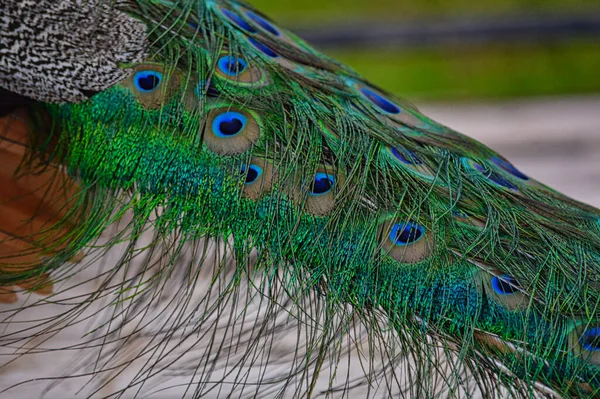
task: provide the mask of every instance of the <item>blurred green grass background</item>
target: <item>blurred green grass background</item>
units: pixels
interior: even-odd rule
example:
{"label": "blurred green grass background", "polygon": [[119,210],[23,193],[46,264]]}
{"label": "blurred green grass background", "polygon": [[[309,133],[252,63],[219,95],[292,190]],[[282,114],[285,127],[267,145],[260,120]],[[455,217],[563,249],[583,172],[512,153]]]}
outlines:
{"label": "blurred green grass background", "polygon": [[[411,100],[455,100],[490,99],[556,95],[570,95],[600,93],[600,41],[597,37],[564,40],[548,43],[508,43],[489,45],[451,46],[432,46],[417,48],[369,47],[326,49],[326,53],[349,65],[379,86]],[[320,27],[343,23],[350,24],[354,21],[393,22],[401,23],[414,20],[449,17],[477,18],[483,15],[510,15],[518,13],[559,14],[600,12],[600,2],[596,0],[368,0],[249,0],[251,4],[285,27],[292,28]]]}

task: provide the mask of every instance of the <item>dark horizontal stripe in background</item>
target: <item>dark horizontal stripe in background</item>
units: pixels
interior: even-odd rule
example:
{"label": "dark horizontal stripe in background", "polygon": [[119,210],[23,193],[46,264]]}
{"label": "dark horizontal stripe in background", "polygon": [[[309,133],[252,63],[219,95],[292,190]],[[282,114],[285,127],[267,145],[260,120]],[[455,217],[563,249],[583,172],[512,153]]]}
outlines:
{"label": "dark horizontal stripe in background", "polygon": [[326,27],[300,28],[294,30],[299,36],[320,47],[393,46],[415,47],[433,45],[473,45],[500,42],[549,42],[579,38],[600,38],[600,9],[597,13],[572,15],[518,15],[474,16],[455,18],[421,20],[408,22],[384,22],[370,21],[331,25]]}

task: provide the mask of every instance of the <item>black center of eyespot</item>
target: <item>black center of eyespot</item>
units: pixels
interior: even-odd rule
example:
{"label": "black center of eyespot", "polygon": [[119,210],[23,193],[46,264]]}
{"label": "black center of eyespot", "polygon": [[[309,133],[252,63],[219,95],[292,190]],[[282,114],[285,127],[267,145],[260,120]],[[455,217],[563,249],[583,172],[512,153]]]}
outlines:
{"label": "black center of eyespot", "polygon": [[275,51],[261,42],[253,38],[247,38],[248,42],[254,47],[258,50],[269,57],[274,58],[278,58],[279,56]]}
{"label": "black center of eyespot", "polygon": [[136,88],[142,92],[151,92],[155,90],[159,85],[162,79],[162,73],[155,71],[148,70],[146,71],[141,71],[137,72],[134,76],[134,84]]}
{"label": "black center of eyespot", "polygon": [[212,129],[215,135],[223,138],[232,137],[238,134],[242,131],[245,126],[247,119],[244,115],[238,112],[233,111],[229,111],[221,114],[214,118],[212,125]]}
{"label": "black center of eyespot", "polygon": [[260,166],[253,164],[249,164],[251,165],[243,165],[241,169],[241,174],[244,175],[245,173],[245,184],[251,184],[255,182],[260,176],[263,172],[262,168]]}
{"label": "black center of eyespot", "polygon": [[529,177],[520,171],[510,163],[500,158],[496,157],[489,158],[492,163],[499,167],[506,172],[520,179],[525,180],[529,180]]}
{"label": "black center of eyespot", "polygon": [[218,62],[218,66],[221,72],[229,76],[238,76],[246,70],[248,63],[243,59],[238,57],[228,56],[222,56]]}
{"label": "black center of eyespot", "polygon": [[404,164],[413,165],[419,165],[424,164],[413,151],[404,148],[400,150],[396,148],[392,147],[391,151],[394,156]]}
{"label": "black center of eyespot", "polygon": [[417,242],[425,233],[425,227],[412,222],[403,222],[401,223],[397,223],[392,226],[389,236],[390,241],[397,246],[403,246]]}
{"label": "black center of eyespot", "polygon": [[330,192],[333,187],[335,183],[335,178],[333,175],[322,172],[316,173],[314,178],[312,187],[310,191],[312,195],[322,195]]}
{"label": "black center of eyespot", "polygon": [[380,95],[374,91],[365,87],[361,87],[360,91],[369,101],[380,109],[387,113],[392,114],[398,114],[401,112],[400,108],[387,99]]}
{"label": "black center of eyespot", "polygon": [[267,21],[256,14],[250,11],[246,11],[245,13],[247,17],[248,17],[257,24],[265,30],[272,34],[276,36],[280,36],[280,32],[271,24]]}
{"label": "black center of eyespot", "polygon": [[245,182],[248,184],[254,182],[258,177],[258,172],[255,170],[257,169],[250,168],[246,176]]}
{"label": "black center of eyespot", "polygon": [[579,341],[583,348],[588,351],[600,351],[600,327],[596,326],[588,329],[584,332]]}
{"label": "black center of eyespot", "polygon": [[234,13],[224,8],[221,8],[220,10],[222,14],[232,22],[238,27],[250,33],[257,33],[256,29],[249,24]]}
{"label": "black center of eyespot", "polygon": [[234,118],[228,121],[224,121],[220,122],[219,127],[220,132],[225,135],[232,136],[230,135],[235,135],[239,133],[243,126],[243,124],[241,120]]}
{"label": "black center of eyespot", "polygon": [[500,275],[492,277],[491,281],[492,287],[497,294],[502,295],[514,294],[520,290],[520,286],[517,280],[510,276],[505,274]]}
{"label": "black center of eyespot", "polygon": [[244,66],[238,61],[235,61],[228,63],[227,68],[228,71],[233,74],[237,74],[238,73],[244,69]]}

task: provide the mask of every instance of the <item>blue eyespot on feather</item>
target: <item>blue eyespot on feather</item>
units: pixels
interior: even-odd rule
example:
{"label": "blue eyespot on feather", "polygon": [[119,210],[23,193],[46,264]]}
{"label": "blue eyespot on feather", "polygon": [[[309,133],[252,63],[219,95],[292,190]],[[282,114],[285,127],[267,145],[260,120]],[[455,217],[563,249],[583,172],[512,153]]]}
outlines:
{"label": "blue eyespot on feather", "polygon": [[257,33],[256,29],[249,24],[234,13],[224,8],[220,8],[221,13],[235,25],[240,28],[250,33]]}
{"label": "blue eyespot on feather", "polygon": [[523,180],[529,180],[529,177],[524,174],[515,167],[510,163],[500,158],[496,157],[492,157],[490,160],[492,163],[499,167],[506,172],[512,175],[513,176]]}
{"label": "blue eyespot on feather", "polygon": [[424,226],[411,222],[405,222],[403,223],[397,223],[392,226],[390,233],[389,238],[392,243],[397,246],[403,246],[407,245],[412,244],[420,240],[424,235],[426,230]]}
{"label": "blue eyespot on feather", "polygon": [[141,92],[145,93],[149,93],[155,90],[159,86],[162,79],[162,75],[160,72],[149,70],[140,71],[135,74],[133,80],[135,87]]}
{"label": "blue eyespot on feather", "polygon": [[492,277],[491,282],[492,287],[497,294],[502,295],[506,295],[513,294],[519,291],[520,286],[517,280],[510,276],[505,274],[500,275]]}
{"label": "blue eyespot on feather", "polygon": [[397,148],[391,147],[390,150],[394,157],[403,163],[409,165],[420,165],[424,163],[419,159],[415,153],[410,150],[406,149],[398,150]]}
{"label": "blue eyespot on feather", "polygon": [[365,87],[361,87],[360,92],[373,104],[383,111],[390,114],[398,114],[401,112],[400,108],[385,98],[374,91],[369,89]]}
{"label": "blue eyespot on feather", "polygon": [[249,37],[247,39],[250,44],[258,50],[269,57],[274,58],[278,58],[279,56],[278,54],[269,47],[257,40]]}
{"label": "blue eyespot on feather", "polygon": [[266,31],[276,36],[280,36],[280,32],[271,24],[267,21],[258,15],[250,11],[245,11],[245,15],[262,28]]}
{"label": "blue eyespot on feather", "polygon": [[500,175],[477,163],[474,164],[476,170],[480,172],[491,181],[495,183],[500,186],[516,191],[519,189],[512,183],[505,179]]}
{"label": "blue eyespot on feather", "polygon": [[498,173],[495,172],[489,168],[478,163],[470,159],[466,158],[462,158],[462,162],[464,166],[470,169],[474,169],[487,179],[498,186],[515,191],[518,191],[518,187],[514,184],[506,179]]}
{"label": "blue eyespot on feather", "polygon": [[330,174],[322,172],[317,172],[315,175],[311,190],[310,189],[310,194],[314,196],[324,195],[331,191],[335,184],[335,177]]}
{"label": "blue eyespot on feather", "polygon": [[246,125],[247,121],[247,117],[240,113],[232,111],[230,111],[221,114],[215,117],[212,124],[212,130],[214,134],[218,137],[223,138],[228,138],[233,137],[240,133]]}
{"label": "blue eyespot on feather", "polygon": [[249,64],[242,58],[230,56],[223,56],[218,60],[217,64],[220,71],[229,76],[237,76],[244,72]]}
{"label": "blue eyespot on feather", "polygon": [[584,349],[591,352],[600,351],[600,327],[596,326],[588,329],[584,332],[579,341],[583,348]]}
{"label": "blue eyespot on feather", "polygon": [[259,166],[254,164],[249,164],[251,165],[243,165],[241,169],[241,174],[244,175],[245,173],[245,183],[246,185],[254,183],[262,174],[263,173],[263,169]]}

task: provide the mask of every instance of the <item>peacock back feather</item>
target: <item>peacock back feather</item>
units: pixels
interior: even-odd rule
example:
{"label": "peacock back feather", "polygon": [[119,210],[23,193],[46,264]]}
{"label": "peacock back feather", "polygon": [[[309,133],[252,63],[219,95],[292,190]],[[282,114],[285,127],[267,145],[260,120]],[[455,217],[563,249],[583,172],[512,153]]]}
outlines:
{"label": "peacock back feather", "polygon": [[[314,380],[329,364],[333,374],[341,361],[328,355],[341,349],[340,334],[349,332],[355,318],[369,328],[370,342],[393,364],[397,356],[408,358],[410,374],[394,378],[364,370],[370,385],[379,376],[389,396],[397,389],[407,397],[430,397],[444,384],[450,397],[468,380],[486,397],[548,395],[595,398],[600,387],[600,330],[599,317],[600,211],[566,197],[527,176],[498,153],[424,116],[416,107],[369,83],[348,67],[330,59],[247,4],[231,1],[134,0],[89,4],[103,35],[86,59],[79,56],[77,34],[59,61],[44,41],[20,45],[50,61],[41,67],[19,52],[3,54],[13,71],[0,76],[3,88],[38,100],[30,110],[52,122],[48,138],[38,148],[53,142],[51,165],[59,164],[79,186],[57,226],[48,228],[46,236],[68,224],[68,234],[46,244],[50,255],[1,269],[0,282],[7,287],[41,275],[65,282],[90,263],[64,263],[84,250],[91,259],[125,243],[124,254],[98,277],[105,282],[77,306],[37,326],[55,332],[95,300],[109,295],[111,310],[95,342],[106,344],[133,320],[158,305],[162,288],[183,267],[179,305],[166,306],[162,328],[147,335],[164,338],[164,353],[155,353],[147,365],[148,377],[157,371],[152,366],[168,360],[167,338],[182,340],[227,320],[220,331],[234,340],[243,337],[231,320],[250,318],[242,301],[228,310],[219,307],[245,284],[247,299],[274,313],[263,323],[254,322],[248,341],[272,334],[269,324],[282,315],[273,309],[289,309],[310,338],[278,392],[290,391],[300,397],[314,395]],[[40,8],[22,20],[25,26],[50,24],[48,42],[62,36],[62,19],[52,12],[82,14],[87,11],[49,5],[48,18]],[[207,284],[209,293],[194,319],[171,321],[195,284]],[[233,386],[256,382],[269,385],[259,376],[233,376]],[[428,375],[445,366],[450,374],[436,384]],[[229,254],[235,265],[231,270],[218,262],[216,253]],[[25,7],[11,2],[6,15],[23,15]],[[2,338],[18,343],[29,326]],[[212,375],[198,359],[192,375]],[[251,366],[260,361],[248,355],[236,361]],[[101,237],[101,232],[118,225],[112,238]],[[140,270],[131,263],[149,252]],[[292,305],[276,303],[283,291]],[[151,242],[141,245],[148,230],[154,231]],[[135,331],[153,331],[148,323]],[[2,40],[19,40],[3,33]],[[127,339],[116,350],[125,351]],[[392,355],[398,344],[402,355]]]}

